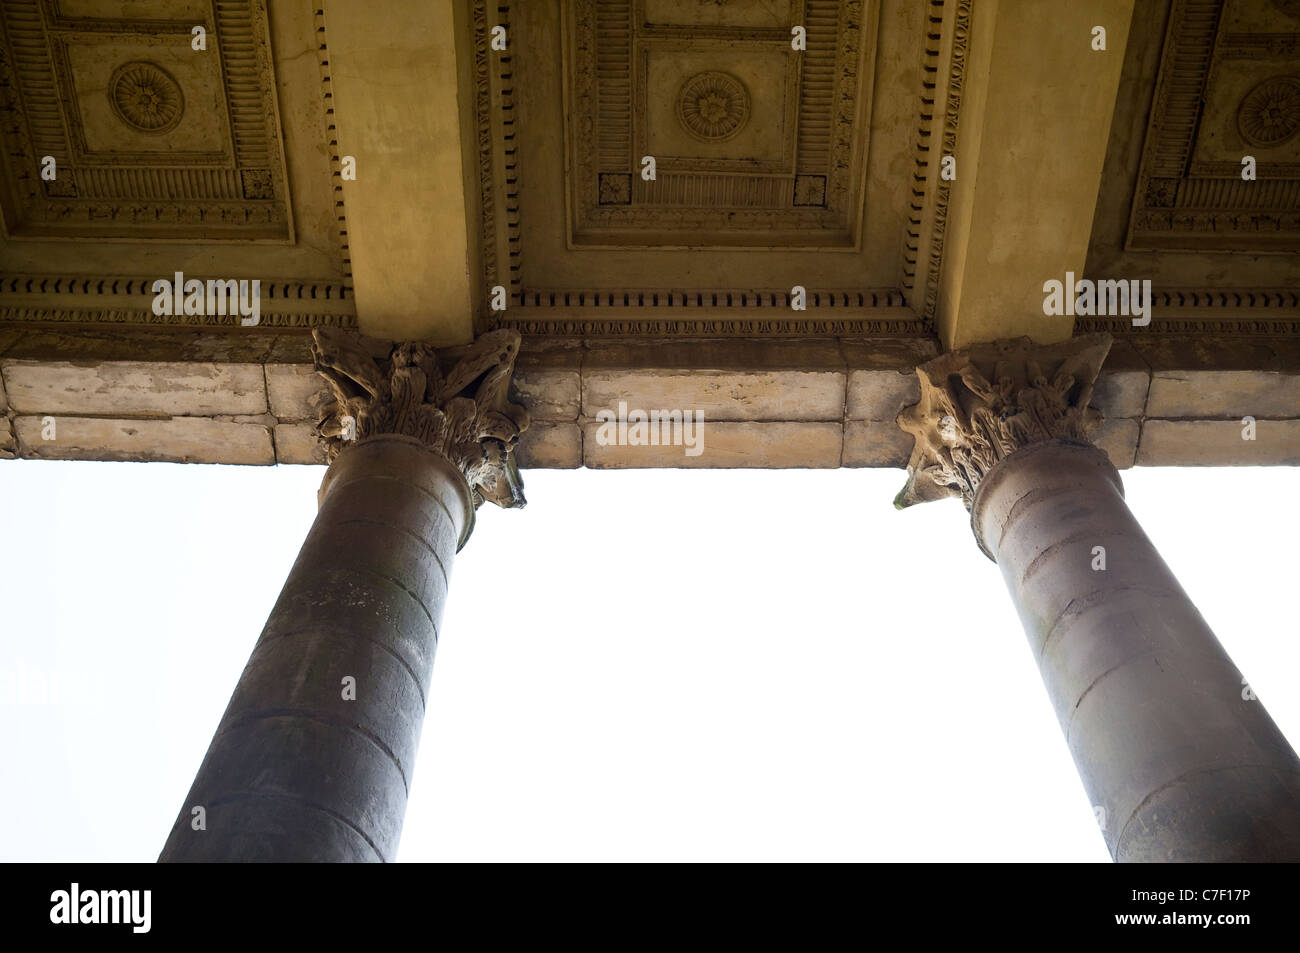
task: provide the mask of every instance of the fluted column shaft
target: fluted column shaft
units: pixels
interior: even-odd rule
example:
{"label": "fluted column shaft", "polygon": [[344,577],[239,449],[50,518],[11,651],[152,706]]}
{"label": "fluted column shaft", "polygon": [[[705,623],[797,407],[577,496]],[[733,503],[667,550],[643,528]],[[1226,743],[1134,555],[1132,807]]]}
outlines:
{"label": "fluted column shaft", "polygon": [[987,473],[974,495],[971,522],[982,547],[997,561],[1020,616],[1080,774],[1101,821],[1108,846],[1118,861],[1300,861],[1300,762],[1126,506],[1119,475],[1105,454],[1088,444],[1058,439],[1029,445],[1006,456]]}
{"label": "fluted column shaft", "polygon": [[385,434],[364,439],[340,452],[320,487],[320,510],[243,673],[161,855],[160,861],[392,861],[398,845],[424,712],[438,633],[454,555],[471,530],[474,511],[471,491],[462,472],[441,453],[408,436]]}

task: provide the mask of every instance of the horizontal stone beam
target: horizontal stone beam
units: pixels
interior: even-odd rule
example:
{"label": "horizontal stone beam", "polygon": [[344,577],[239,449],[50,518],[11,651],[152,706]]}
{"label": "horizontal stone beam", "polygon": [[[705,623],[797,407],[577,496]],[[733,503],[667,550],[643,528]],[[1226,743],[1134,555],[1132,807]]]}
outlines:
{"label": "horizontal stone beam", "polygon": [[[764,468],[905,467],[912,439],[894,423],[899,411],[917,400],[916,366],[936,354],[936,344],[916,339],[752,339],[620,343],[599,339],[527,340],[516,369],[515,389],[535,420],[522,439],[518,460],[526,468]],[[177,332],[75,333],[34,329],[0,331],[0,457],[304,464],[324,462],[313,432],[330,396],[312,368],[307,335]],[[1117,338],[1095,388],[1093,403],[1106,417],[1096,441],[1120,468],[1138,465],[1297,465],[1300,461],[1300,340],[1288,338],[1134,333]],[[686,437],[639,441],[631,430],[622,442],[602,439],[601,425],[621,411],[702,413],[704,430],[697,449],[686,447]],[[42,437],[46,417],[55,420],[56,440]]]}
{"label": "horizontal stone beam", "polygon": [[171,416],[257,415],[267,413],[267,383],[261,364],[238,364],[120,361],[88,365],[69,362],[46,362],[18,359],[4,362],[4,379],[9,403],[16,413],[77,414],[93,407],[99,414],[152,414]]}
{"label": "horizontal stone beam", "polygon": [[264,423],[216,419],[205,417],[173,417],[165,419],[120,419],[116,418],[44,415],[40,416],[18,416],[12,421],[18,445],[24,458],[45,459],[269,465],[276,463],[270,428]]}
{"label": "horizontal stone beam", "polygon": [[1300,466],[1300,419],[1259,419],[1250,430],[1235,420],[1177,420],[1154,419],[1145,421],[1137,451],[1136,466]]}

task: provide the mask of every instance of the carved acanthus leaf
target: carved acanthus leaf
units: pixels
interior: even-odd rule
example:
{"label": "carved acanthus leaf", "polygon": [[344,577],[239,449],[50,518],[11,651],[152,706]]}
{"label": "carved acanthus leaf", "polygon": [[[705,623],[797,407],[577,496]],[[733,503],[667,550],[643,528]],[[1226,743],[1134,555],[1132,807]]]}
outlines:
{"label": "carved acanthus leaf", "polygon": [[1036,345],[1028,338],[997,342],[939,356],[917,368],[921,392],[920,401],[899,414],[898,424],[915,438],[907,483],[894,502],[899,507],[951,496],[960,496],[969,510],[981,480],[994,465],[1014,451],[1033,443],[1060,438],[1087,441],[1101,421],[1101,413],[1089,407],[1093,386],[1111,344],[1109,334],[1090,334],[1052,345]]}
{"label": "carved acanthus leaf", "polygon": [[530,419],[525,408],[509,401],[508,392],[520,344],[519,332],[506,328],[482,335],[462,354],[444,377],[435,348],[421,343],[388,343],[334,328],[318,328],[313,331],[313,350],[316,370],[329,383],[335,402],[317,428],[330,461],[350,442],[381,434],[400,434],[417,439],[440,452],[461,469],[474,493],[476,506],[485,499],[504,507],[524,506],[522,482],[512,454]]}

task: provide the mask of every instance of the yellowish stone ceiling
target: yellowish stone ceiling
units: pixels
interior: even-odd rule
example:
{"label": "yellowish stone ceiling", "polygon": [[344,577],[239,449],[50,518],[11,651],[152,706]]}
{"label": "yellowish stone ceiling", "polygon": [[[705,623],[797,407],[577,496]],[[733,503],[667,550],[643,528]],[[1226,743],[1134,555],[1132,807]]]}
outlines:
{"label": "yellowish stone ceiling", "polygon": [[[1071,334],[1071,322],[1041,315],[1041,283],[1069,269],[1103,277],[1153,278],[1157,322],[1188,317],[1286,330],[1300,280],[1300,138],[1289,131],[1300,96],[1300,12],[1292,0],[1082,0],[1049,16],[1028,0],[374,0],[150,0],[4,0],[0,5],[0,220],[0,322],[12,325],[220,325],[219,318],[152,315],[148,282],[163,275],[264,280],[264,328],[355,323],[377,335],[458,343],[487,328],[510,325],[532,335],[641,337],[938,336],[948,345],[1024,333],[1050,341]],[[1244,183],[1236,172],[1244,150],[1258,157],[1258,182]],[[1089,50],[1091,24],[1109,24],[1110,52]],[[207,30],[208,51],[192,50],[194,25]],[[941,157],[955,158],[956,180],[940,176]],[[45,155],[57,161],[58,178],[40,177]],[[493,310],[493,287],[505,288],[507,310]],[[791,46],[794,28],[806,30],[806,49]],[[654,157],[655,178],[643,178],[644,156]]]}

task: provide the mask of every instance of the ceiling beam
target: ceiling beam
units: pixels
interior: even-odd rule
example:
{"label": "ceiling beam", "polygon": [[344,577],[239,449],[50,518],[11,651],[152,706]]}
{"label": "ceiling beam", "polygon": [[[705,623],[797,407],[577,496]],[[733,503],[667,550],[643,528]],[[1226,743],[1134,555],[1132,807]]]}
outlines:
{"label": "ceiling beam", "polygon": [[[1066,4],[1045,4],[1036,0],[981,0],[973,5],[950,201],[936,315],[942,344],[951,350],[975,343],[1025,335],[1043,344],[1070,337],[1073,317],[1044,315],[1044,282],[1065,279],[1066,271],[1082,278],[1128,34],[1135,0],[1079,0]],[[1093,27],[1105,28],[1106,50],[1093,50]]]}
{"label": "ceiling beam", "polygon": [[470,284],[477,201],[467,182],[460,105],[467,94],[458,63],[457,38],[468,33],[459,6],[450,0],[367,0],[327,4],[325,14],[339,155],[356,157],[356,179],[342,182],[359,328],[372,336],[397,340],[421,340],[440,345],[466,344],[473,336],[473,307],[479,291]]}

